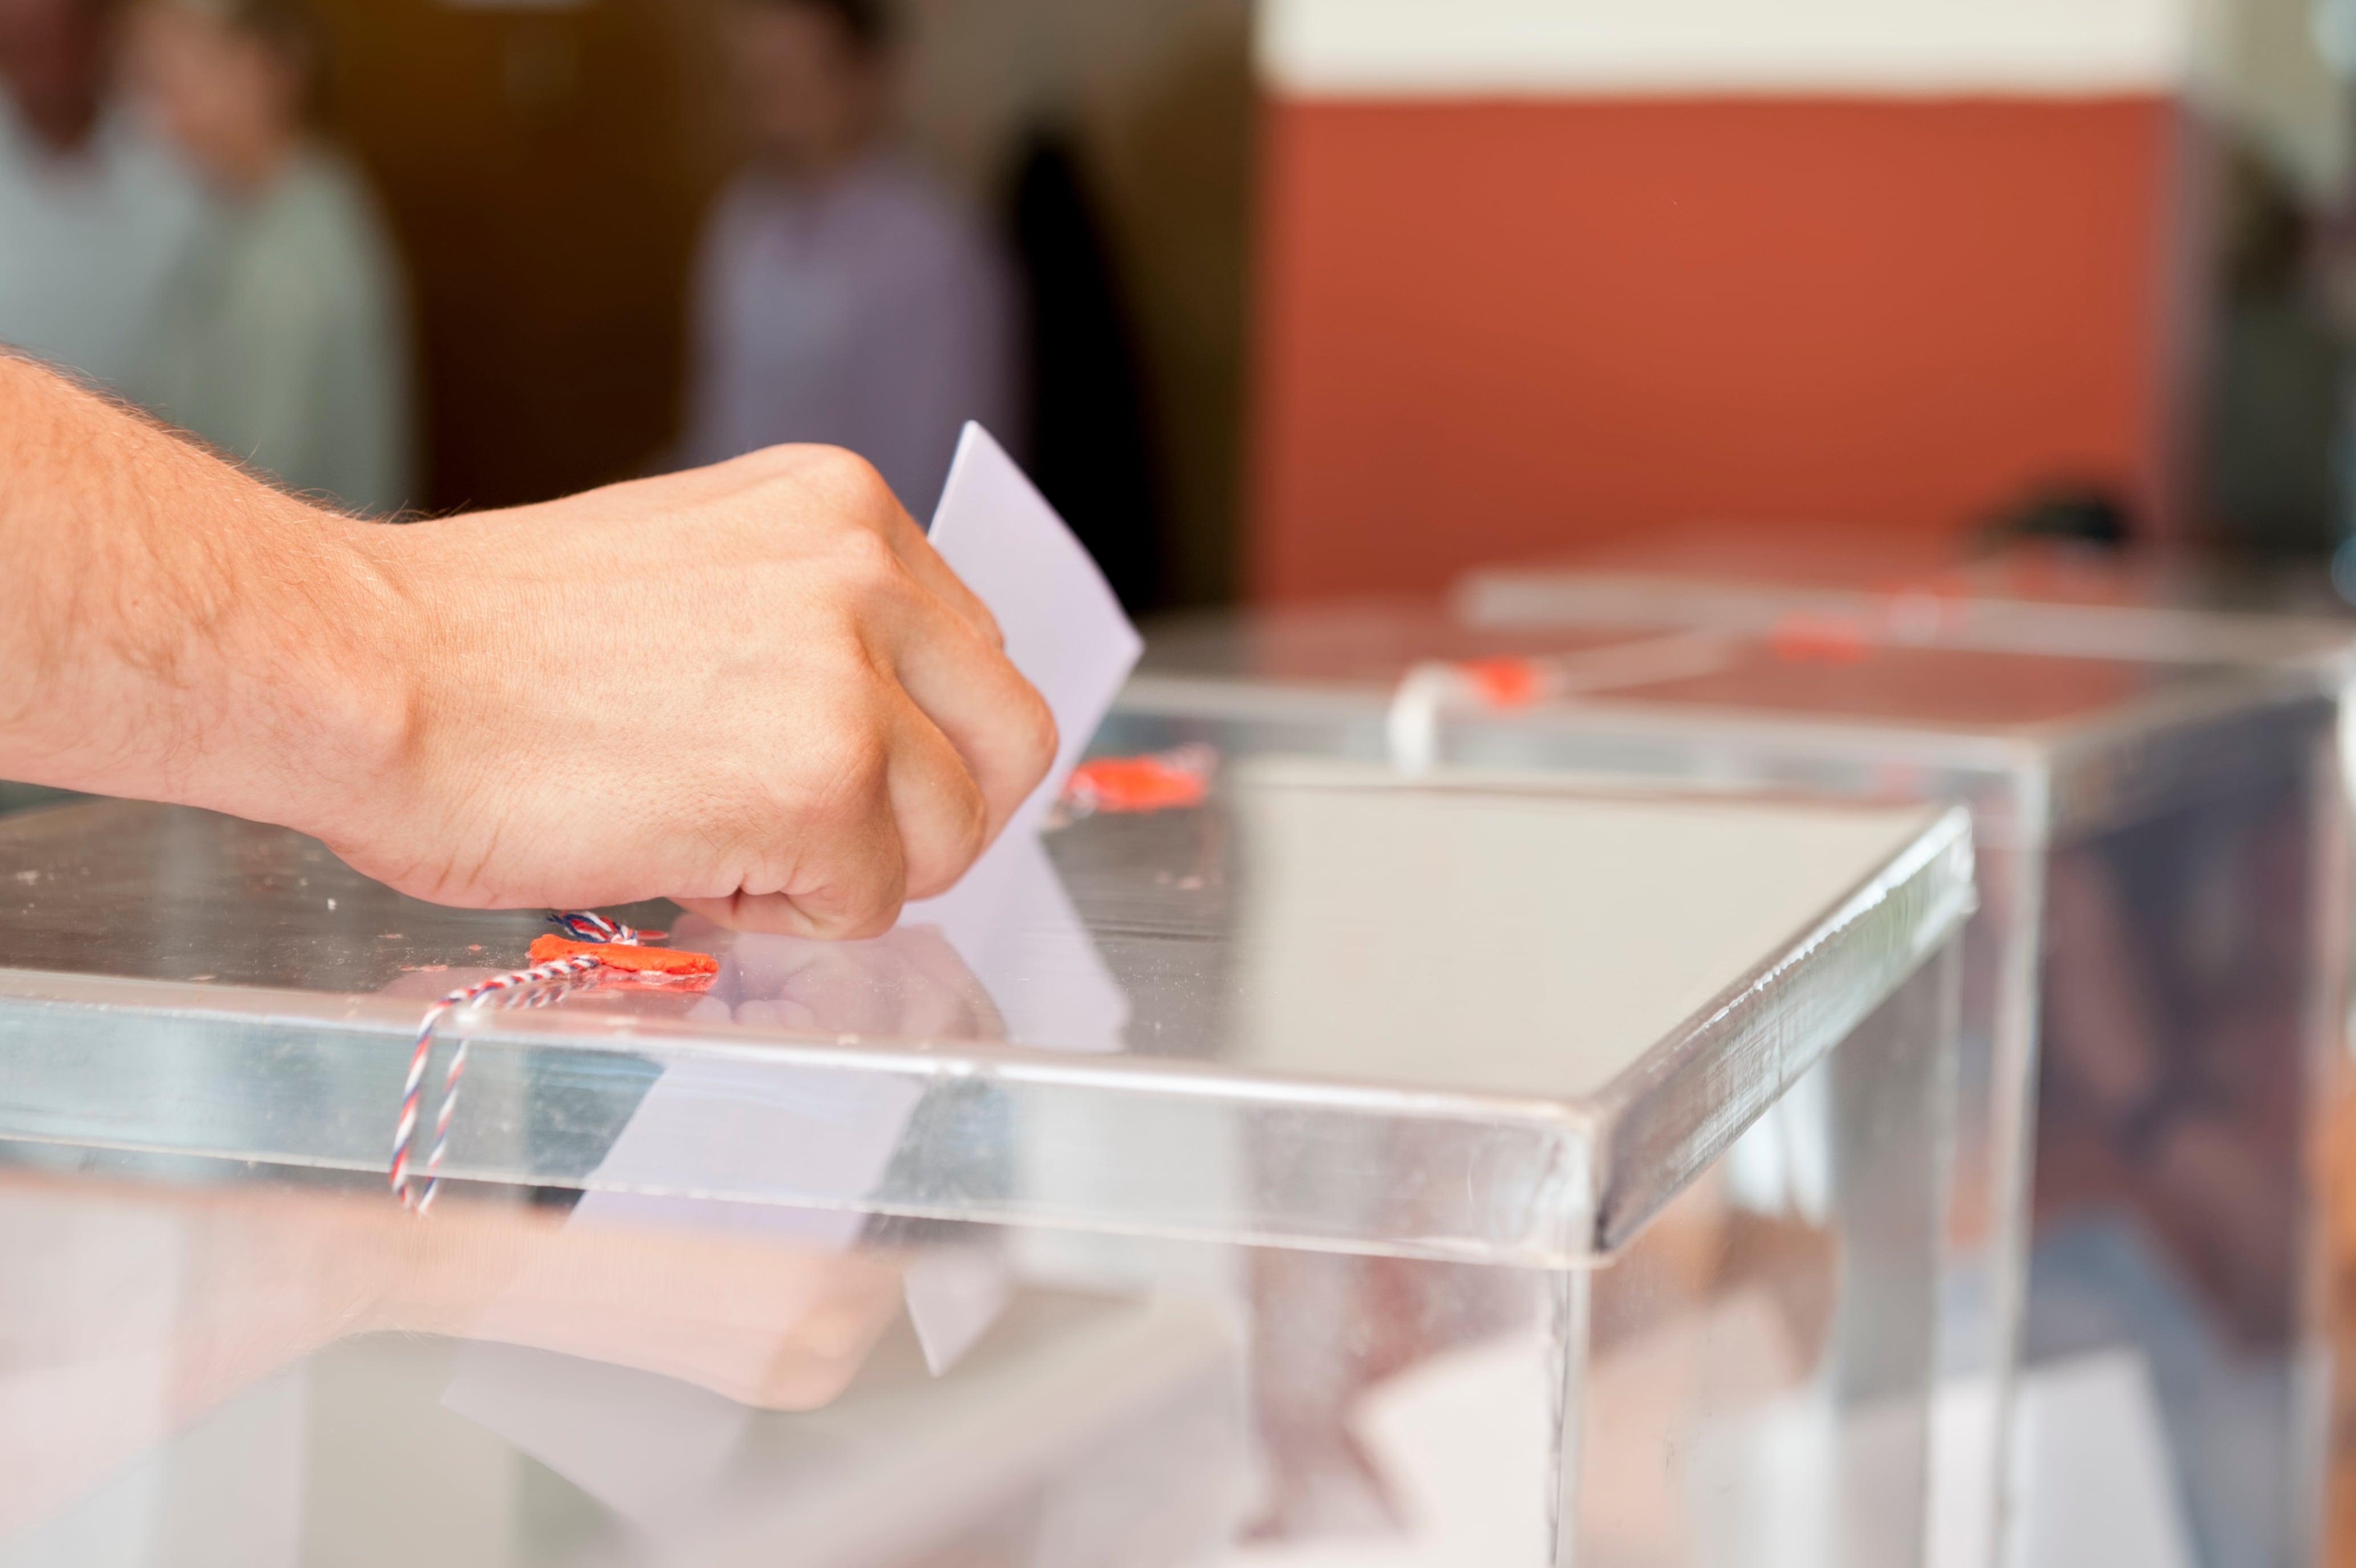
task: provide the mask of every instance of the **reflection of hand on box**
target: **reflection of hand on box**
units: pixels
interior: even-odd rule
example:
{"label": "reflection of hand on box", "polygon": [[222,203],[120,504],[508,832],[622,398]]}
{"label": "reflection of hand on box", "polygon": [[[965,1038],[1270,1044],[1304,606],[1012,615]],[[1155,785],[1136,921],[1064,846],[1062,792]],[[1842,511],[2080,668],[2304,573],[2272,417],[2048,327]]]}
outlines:
{"label": "reflection of hand on box", "polygon": [[868,1037],[933,1040],[1003,1038],[1005,1026],[991,998],[946,939],[930,926],[904,926],[865,941],[832,942],[782,936],[725,934],[691,916],[681,923],[678,942],[724,944],[728,958],[710,994],[740,1024],[829,1035],[854,1034]]}
{"label": "reflection of hand on box", "polygon": [[466,1211],[459,1225],[412,1227],[451,1234],[417,1240],[385,1294],[379,1326],[512,1343],[667,1375],[757,1407],[798,1411],[825,1404],[848,1382],[899,1308],[901,1275],[897,1262],[873,1253],[800,1251],[772,1239],[697,1229],[659,1230],[610,1222],[554,1223],[543,1211],[488,1206]]}
{"label": "reflection of hand on box", "polygon": [[826,1403],[849,1381],[900,1307],[900,1269],[883,1255],[797,1251],[776,1242],[695,1230],[659,1232],[606,1224],[571,1224],[555,1209],[449,1201],[423,1223],[369,1194],[306,1193],[232,1186],[170,1190],[13,1176],[0,1181],[0,1247],[42,1263],[0,1280],[0,1541],[6,1540],[237,1392],[344,1337],[384,1331],[488,1337],[659,1372],[757,1406],[798,1410]]}

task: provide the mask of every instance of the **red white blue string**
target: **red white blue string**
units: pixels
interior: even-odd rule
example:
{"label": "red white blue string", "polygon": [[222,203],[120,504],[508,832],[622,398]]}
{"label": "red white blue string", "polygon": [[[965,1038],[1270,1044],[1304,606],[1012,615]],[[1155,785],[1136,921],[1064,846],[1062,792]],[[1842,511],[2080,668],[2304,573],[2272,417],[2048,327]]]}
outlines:
{"label": "red white blue string", "polygon": [[668,932],[658,930],[641,931],[592,911],[551,912],[547,917],[549,923],[557,926],[574,940],[617,945],[641,945],[648,941],[660,941],[668,936]]}
{"label": "red white blue string", "polygon": [[[413,1189],[409,1176],[412,1155],[422,1108],[422,1090],[435,1029],[447,1013],[474,1005],[502,993],[524,993],[554,982],[571,980],[601,967],[595,954],[581,953],[494,975],[450,992],[427,1009],[416,1037],[393,1141],[390,1184],[404,1207],[423,1216],[438,1193],[439,1175],[467,1055],[468,1038],[462,1034],[446,1069],[435,1121],[434,1140],[425,1160],[422,1190]],[[552,912],[547,918],[574,940],[613,945],[641,945],[648,935],[659,939],[666,933],[640,931],[591,911]]]}

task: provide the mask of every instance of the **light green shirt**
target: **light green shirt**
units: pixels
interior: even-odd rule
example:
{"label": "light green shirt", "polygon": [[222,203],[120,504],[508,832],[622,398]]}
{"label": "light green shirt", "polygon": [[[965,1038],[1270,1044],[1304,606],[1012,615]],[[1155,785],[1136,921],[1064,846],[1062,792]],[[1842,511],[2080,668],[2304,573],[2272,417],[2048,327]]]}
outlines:
{"label": "light green shirt", "polygon": [[216,198],[166,293],[143,367],[128,389],[156,413],[302,492],[319,492],[357,511],[389,512],[412,500],[407,330],[395,263],[371,201],[343,161],[318,149],[298,153],[266,191],[249,200]]}

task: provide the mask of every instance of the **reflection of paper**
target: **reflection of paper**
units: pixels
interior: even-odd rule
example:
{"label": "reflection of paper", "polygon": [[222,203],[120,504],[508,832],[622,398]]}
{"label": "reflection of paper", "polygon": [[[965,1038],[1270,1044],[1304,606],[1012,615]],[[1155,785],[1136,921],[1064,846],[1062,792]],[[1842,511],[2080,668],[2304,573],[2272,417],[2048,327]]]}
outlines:
{"label": "reflection of paper", "polygon": [[[692,1060],[669,1063],[616,1140],[592,1178],[602,1186],[693,1188],[703,1172],[725,1173],[728,1182],[848,1206],[869,1194],[886,1169],[901,1129],[921,1097],[921,1086],[907,1078],[765,1064],[751,1071],[741,1062]],[[626,1224],[726,1226],[809,1244],[849,1244],[865,1220],[851,1209],[807,1209],[593,1189],[575,1207],[576,1219]]]}
{"label": "reflection of paper", "polygon": [[[1011,459],[978,424],[966,424],[929,534],[936,548],[999,619],[1009,658],[1046,698],[1061,736],[1055,765],[992,847],[949,894],[909,907],[902,923],[938,927],[995,1003],[1013,1038],[1027,1044],[1090,1050],[1119,1049],[1127,1001],[1077,918],[1036,834],[1041,822],[1143,649],[1087,553]],[[591,1178],[595,1187],[693,1188],[756,1175],[761,1187],[850,1204],[873,1191],[922,1093],[907,1079],[814,1069],[763,1069],[758,1096],[746,1097],[741,1065],[669,1062]],[[722,1466],[741,1427],[741,1411],[697,1391],[622,1370],[567,1403],[562,1383],[578,1369],[530,1352],[490,1345],[475,1348],[446,1396],[450,1406],[517,1440],[550,1429],[549,1411],[564,1409],[565,1462],[548,1461],[625,1514],[659,1505],[630,1491],[651,1474],[628,1459],[641,1445],[630,1434],[659,1434],[676,1463],[661,1471],[660,1499],[685,1498]],[[818,1211],[592,1189],[575,1209],[578,1221],[749,1228],[808,1245],[851,1246],[864,1222],[851,1208]],[[991,1326],[1011,1288],[996,1256],[977,1251],[909,1273],[905,1301],[934,1373],[945,1370]]]}
{"label": "reflection of paper", "polygon": [[928,1369],[936,1376],[954,1366],[999,1317],[1012,1295],[1012,1283],[1003,1260],[993,1248],[930,1246],[911,1257],[904,1271],[904,1300]]}

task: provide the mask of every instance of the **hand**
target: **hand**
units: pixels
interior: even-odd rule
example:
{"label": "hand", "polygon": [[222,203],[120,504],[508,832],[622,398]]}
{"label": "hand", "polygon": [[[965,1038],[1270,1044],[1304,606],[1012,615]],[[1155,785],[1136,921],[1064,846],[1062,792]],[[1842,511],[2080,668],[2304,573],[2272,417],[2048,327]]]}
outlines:
{"label": "hand", "polygon": [[358,869],[422,898],[469,906],[586,907],[661,896],[740,929],[828,938],[866,936],[890,928],[904,899],[942,892],[959,876],[1044,776],[1056,742],[1045,704],[1004,657],[991,616],[943,564],[871,467],[835,448],[787,446],[693,472],[627,483],[541,505],[381,530],[361,536],[389,590],[408,703],[392,765],[311,827]]}
{"label": "hand", "polygon": [[705,1229],[633,1227],[505,1203],[445,1202],[424,1225],[372,1189],[359,1194],[230,1182],[181,1190],[134,1184],[87,1184],[0,1171],[0,1246],[27,1265],[0,1279],[0,1553],[17,1561],[21,1535],[241,1391],[350,1336],[442,1336],[502,1341],[659,1373],[759,1408],[808,1411],[836,1398],[902,1309],[902,1258],[870,1248],[838,1253]]}
{"label": "hand", "polygon": [[824,938],[884,930],[904,899],[948,888],[1039,781],[1055,749],[1048,710],[1004,657],[992,618],[938,558],[869,466],[834,448],[782,446],[700,471],[612,487],[544,505],[392,528],[323,512],[54,375],[0,355],[0,778],[207,807],[317,833],[362,870],[420,897],[468,905],[580,907],[663,896],[743,928]]}

